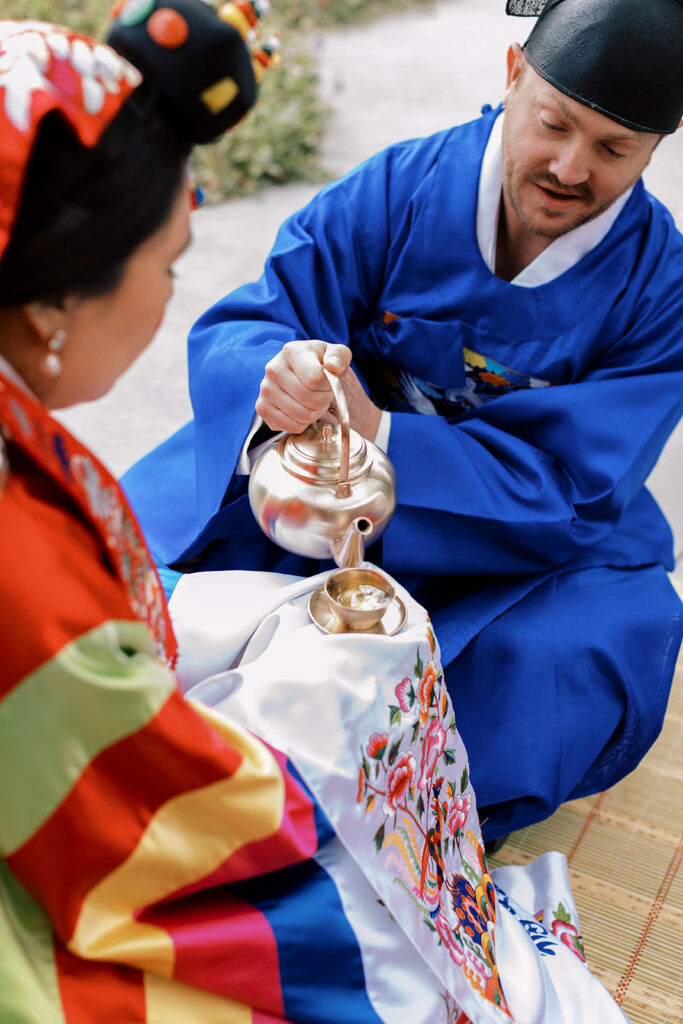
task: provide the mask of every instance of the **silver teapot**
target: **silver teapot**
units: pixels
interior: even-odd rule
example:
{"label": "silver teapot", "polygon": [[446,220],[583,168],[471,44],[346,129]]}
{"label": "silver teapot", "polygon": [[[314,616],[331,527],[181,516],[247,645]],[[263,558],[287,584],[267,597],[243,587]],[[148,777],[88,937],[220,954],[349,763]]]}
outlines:
{"label": "silver teapot", "polygon": [[390,460],[377,446],[350,428],[347,403],[340,380],[323,368],[334,394],[339,425],[315,422],[298,435],[287,434],[273,441],[261,454],[252,468],[248,490],[251,507],[257,521],[267,536],[281,547],[291,552],[315,559],[333,559],[340,568],[356,567],[362,563],[366,546],[380,537],[391,520],[396,504],[396,476]]}

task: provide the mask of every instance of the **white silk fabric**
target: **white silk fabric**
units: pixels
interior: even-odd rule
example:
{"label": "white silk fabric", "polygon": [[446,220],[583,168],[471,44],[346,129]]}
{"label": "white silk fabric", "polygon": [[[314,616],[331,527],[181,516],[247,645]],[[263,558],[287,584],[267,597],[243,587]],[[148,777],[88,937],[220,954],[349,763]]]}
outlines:
{"label": "white silk fabric", "polygon": [[326,575],[304,580],[276,574],[230,571],[184,575],[171,598],[170,608],[179,643],[178,677],[188,699],[203,702],[287,754],[335,829],[337,839],[323,846],[315,857],[333,879],[361,951],[368,997],[384,1024],[498,1024],[512,1020],[520,1024],[622,1024],[627,1018],[583,962],[580,930],[564,857],[552,851],[527,866],[487,869],[465,751],[441,673],[438,647],[424,609],[399,587],[407,612],[406,625],[395,635],[325,634],[308,618],[307,603]]}

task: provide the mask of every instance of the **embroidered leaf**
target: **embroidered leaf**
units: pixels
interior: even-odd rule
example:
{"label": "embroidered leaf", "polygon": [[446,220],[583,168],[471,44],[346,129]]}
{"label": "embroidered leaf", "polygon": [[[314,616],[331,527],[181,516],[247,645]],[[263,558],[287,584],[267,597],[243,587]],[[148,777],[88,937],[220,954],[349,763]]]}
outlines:
{"label": "embroidered leaf", "polygon": [[455,734],[457,729],[456,725],[456,721],[455,717],[453,717],[449,726],[449,730]]}
{"label": "embroidered leaf", "polygon": [[456,759],[456,755],[454,749],[450,748],[444,749],[444,759],[445,763],[449,765],[455,763]]}
{"label": "embroidered leaf", "polygon": [[370,766],[367,760],[364,755],[362,762],[363,771],[367,779],[369,779],[370,771]]}
{"label": "embroidered leaf", "polygon": [[463,860],[462,865],[462,870],[465,875],[469,877],[470,881],[477,885],[479,884],[480,880],[480,876],[475,870],[467,861]]}
{"label": "embroidered leaf", "polygon": [[571,923],[571,916],[567,910],[562,902],[560,902],[554,914],[554,918],[561,921],[565,923]]}
{"label": "embroidered leaf", "polygon": [[468,767],[467,769],[467,765],[463,770],[461,778],[460,788],[462,794],[467,787],[469,780]]}
{"label": "embroidered leaf", "polygon": [[368,813],[374,808],[375,798],[374,793],[367,797],[366,808],[366,813]]}
{"label": "embroidered leaf", "polygon": [[421,819],[424,815],[425,807],[422,795],[420,795],[416,806],[417,814]]}
{"label": "embroidered leaf", "polygon": [[428,928],[434,932],[437,930],[430,919],[426,917],[424,919],[424,923],[426,924]]}
{"label": "embroidered leaf", "polygon": [[423,662],[418,651],[416,663],[414,671],[415,671],[415,676],[419,679],[421,679],[423,675]]}
{"label": "embroidered leaf", "polygon": [[410,801],[414,800],[415,793],[415,789],[414,785],[409,786],[409,791]]}
{"label": "embroidered leaf", "polygon": [[400,721],[401,717],[401,711],[399,707],[393,705],[389,705],[390,715],[390,726],[392,726]]}
{"label": "embroidered leaf", "polygon": [[411,742],[415,742],[418,736],[420,728],[419,719],[415,724],[413,728]]}
{"label": "embroidered leaf", "polygon": [[455,791],[453,786],[450,780],[449,780],[447,784],[447,789],[449,798],[452,799],[455,795]]}
{"label": "embroidered leaf", "polygon": [[379,776],[380,768],[380,763],[376,761],[374,768],[375,776],[376,780]]}
{"label": "embroidered leaf", "polygon": [[390,748],[388,756],[388,764],[392,765],[396,759],[400,749],[401,741],[399,738]]}
{"label": "embroidered leaf", "polygon": [[385,827],[384,822],[378,830],[373,838],[377,853],[381,850],[383,844],[385,832]]}

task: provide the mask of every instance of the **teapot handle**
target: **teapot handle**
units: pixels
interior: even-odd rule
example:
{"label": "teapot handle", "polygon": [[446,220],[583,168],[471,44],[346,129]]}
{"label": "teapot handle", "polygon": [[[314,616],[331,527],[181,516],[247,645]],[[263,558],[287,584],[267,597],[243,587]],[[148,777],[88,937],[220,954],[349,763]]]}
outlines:
{"label": "teapot handle", "polygon": [[347,403],[340,378],[323,367],[323,371],[332,389],[341,430],[341,453],[336,497],[347,497],[351,492],[350,485],[348,481],[350,452],[350,423]]}

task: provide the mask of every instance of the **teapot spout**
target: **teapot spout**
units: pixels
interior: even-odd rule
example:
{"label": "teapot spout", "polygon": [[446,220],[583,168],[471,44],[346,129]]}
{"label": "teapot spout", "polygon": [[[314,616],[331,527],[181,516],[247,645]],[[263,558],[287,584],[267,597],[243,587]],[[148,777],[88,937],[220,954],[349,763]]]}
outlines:
{"label": "teapot spout", "polygon": [[373,524],[367,517],[359,516],[350,523],[344,536],[332,542],[331,547],[331,555],[339,568],[357,568],[363,563],[365,556],[365,540],[373,531]]}

